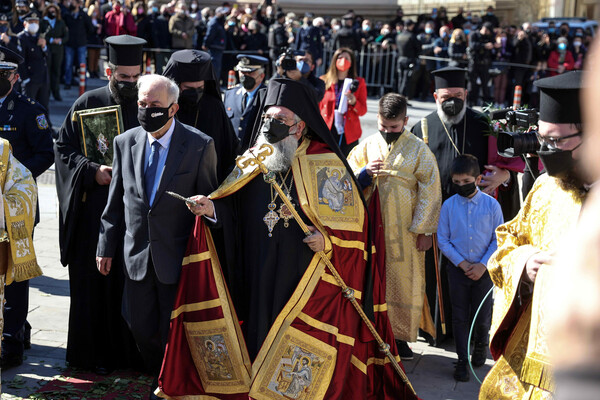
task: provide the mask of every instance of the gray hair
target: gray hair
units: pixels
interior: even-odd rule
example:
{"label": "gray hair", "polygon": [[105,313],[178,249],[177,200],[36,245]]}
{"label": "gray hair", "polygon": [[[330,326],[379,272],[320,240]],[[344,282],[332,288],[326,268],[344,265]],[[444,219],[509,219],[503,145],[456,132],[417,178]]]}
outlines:
{"label": "gray hair", "polygon": [[[298,115],[294,113],[294,121],[296,124],[303,121]],[[305,126],[302,132],[302,136],[303,136],[307,133],[308,129],[308,127],[306,123],[305,122]]]}
{"label": "gray hair", "polygon": [[176,103],[178,99],[179,95],[179,87],[175,82],[168,78],[161,75],[155,74],[148,74],[140,77],[137,82],[137,88],[140,93],[144,88],[149,87],[155,86],[154,90],[161,88],[167,89],[167,97],[169,104]]}

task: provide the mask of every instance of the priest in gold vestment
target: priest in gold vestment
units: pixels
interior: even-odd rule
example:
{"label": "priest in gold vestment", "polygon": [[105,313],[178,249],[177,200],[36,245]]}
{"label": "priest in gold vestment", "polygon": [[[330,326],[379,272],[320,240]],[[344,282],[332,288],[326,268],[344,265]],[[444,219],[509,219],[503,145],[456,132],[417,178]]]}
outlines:
{"label": "priest in gold vestment", "polygon": [[386,289],[386,301],[394,335],[398,343],[400,356],[405,360],[412,358],[412,353],[406,342],[416,342],[419,326],[435,338],[435,330],[425,297],[425,251],[432,246],[431,235],[436,232],[442,198],[439,172],[435,157],[424,142],[405,129],[408,118],[406,114],[406,99],[397,93],[388,93],[380,99],[378,117],[379,134],[370,136],[353,149],[348,158],[349,164],[358,177],[366,196],[376,200],[373,194],[377,189],[381,208],[385,241]]}
{"label": "priest in gold vestment", "polygon": [[41,269],[38,265],[34,250],[32,237],[36,210],[37,194],[37,187],[30,171],[21,164],[12,154],[9,142],[4,139],[0,139],[0,337],[3,331],[4,323],[3,313],[5,284],[8,285],[15,281],[22,281],[42,275]]}
{"label": "priest in gold vestment", "polygon": [[488,262],[488,270],[497,289],[494,306],[490,347],[493,357],[497,362],[487,376],[480,390],[479,399],[551,399],[555,390],[552,365],[548,350],[548,321],[552,310],[549,306],[551,297],[561,295],[550,289],[551,270],[556,267],[555,254],[564,238],[575,228],[585,193],[585,183],[576,161],[580,157],[582,141],[581,117],[579,104],[580,72],[571,72],[535,82],[541,91],[538,139],[542,147],[538,152],[547,173],[539,177],[517,216],[497,229],[498,249]]}

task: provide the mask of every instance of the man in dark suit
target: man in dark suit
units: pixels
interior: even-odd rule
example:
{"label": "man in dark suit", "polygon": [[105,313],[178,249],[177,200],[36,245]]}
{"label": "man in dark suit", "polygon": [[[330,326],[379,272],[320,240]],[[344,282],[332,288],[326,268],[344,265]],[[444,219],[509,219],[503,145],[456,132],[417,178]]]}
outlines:
{"label": "man in dark suit", "polygon": [[[172,191],[187,197],[200,193],[209,194],[217,187],[216,156],[213,140],[196,129],[182,124],[174,118],[178,108],[179,87],[166,77],[152,74],[141,77],[138,82],[138,118],[141,126],[129,130],[115,139],[112,177],[107,205],[102,216],[97,252],[97,267],[104,276],[110,272],[112,260],[122,242],[126,274],[122,311],[150,372],[157,378],[160,368],[169,328],[169,322],[187,242],[195,220],[184,202],[169,196],[165,191]],[[151,389],[157,388],[156,379]]]}
{"label": "man in dark suit", "polygon": [[251,55],[240,54],[236,58],[240,61],[234,68],[239,74],[239,79],[240,83],[231,89],[227,90],[224,97],[224,104],[227,114],[242,145],[240,151],[243,152],[251,146],[250,139],[260,106],[259,93],[262,89],[267,90],[264,83],[266,66],[270,60],[263,57]]}

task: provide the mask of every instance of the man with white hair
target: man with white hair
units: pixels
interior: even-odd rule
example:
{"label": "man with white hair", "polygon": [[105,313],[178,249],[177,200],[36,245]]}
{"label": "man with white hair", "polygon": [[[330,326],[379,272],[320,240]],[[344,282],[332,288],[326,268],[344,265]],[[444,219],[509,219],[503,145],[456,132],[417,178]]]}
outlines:
{"label": "man with white hair", "polygon": [[174,82],[163,76],[152,74],[138,78],[138,119],[141,126],[129,130],[115,138],[112,177],[107,205],[102,216],[97,252],[97,267],[104,276],[111,272],[112,259],[122,251],[126,272],[122,311],[147,366],[154,377],[158,377],[168,333],[170,316],[187,241],[194,223],[194,217],[187,209],[185,203],[166,194],[169,190],[186,197],[199,193],[209,193],[217,186],[216,155],[213,140],[196,129],[182,124],[174,118],[178,108],[179,88]]}

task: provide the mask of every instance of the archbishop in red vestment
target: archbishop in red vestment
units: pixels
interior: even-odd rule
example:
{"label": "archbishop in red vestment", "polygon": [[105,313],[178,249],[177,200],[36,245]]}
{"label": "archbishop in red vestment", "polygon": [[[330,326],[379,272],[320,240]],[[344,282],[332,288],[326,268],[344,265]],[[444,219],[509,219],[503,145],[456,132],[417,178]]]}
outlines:
{"label": "archbishop in red vestment", "polygon": [[[171,328],[160,377],[158,395],[171,399],[304,399],[413,399],[417,398],[396,372],[350,301],[344,297],[340,284],[319,256],[303,242],[304,234],[256,165],[239,163],[221,187],[199,203],[215,208],[206,216],[213,217],[208,225],[199,217],[189,242],[171,321]],[[270,142],[276,152],[264,161],[305,223],[314,229],[313,237],[320,237],[325,253],[372,321],[383,340],[390,345],[395,358],[399,362],[385,304],[384,267],[380,262],[383,249],[376,234],[372,244],[369,232],[369,215],[355,178],[323,121],[310,92],[300,83],[285,79],[273,79],[262,105],[266,117],[260,125],[258,143]],[[378,209],[370,213],[377,219]]]}

